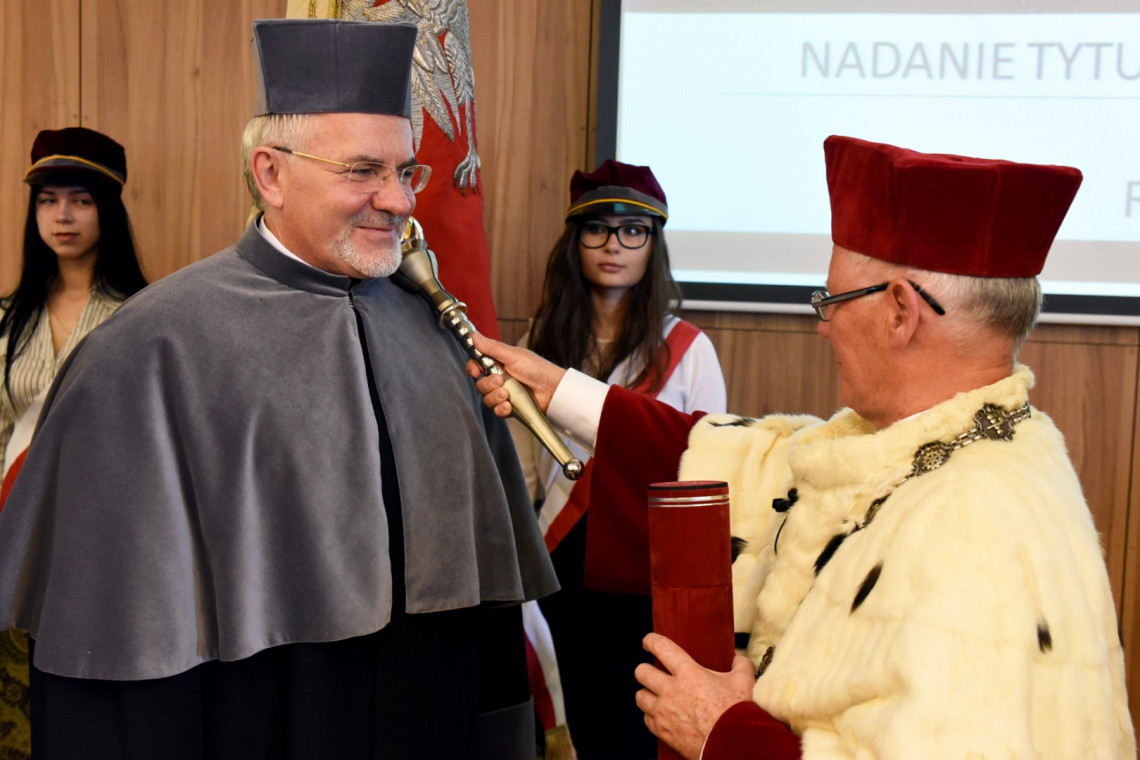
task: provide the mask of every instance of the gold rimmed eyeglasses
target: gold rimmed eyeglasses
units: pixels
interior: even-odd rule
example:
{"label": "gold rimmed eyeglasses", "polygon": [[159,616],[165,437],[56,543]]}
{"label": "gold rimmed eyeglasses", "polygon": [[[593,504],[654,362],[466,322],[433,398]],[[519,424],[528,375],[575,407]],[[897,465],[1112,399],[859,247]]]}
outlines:
{"label": "gold rimmed eyeglasses", "polygon": [[396,168],[382,162],[372,161],[363,161],[347,163],[321,157],[280,146],[270,146],[275,150],[289,154],[343,167],[345,171],[341,173],[350,181],[359,185],[362,191],[375,192],[383,188],[392,176],[398,176],[401,187],[412,194],[417,193],[425,187],[431,175],[431,166],[418,164]]}

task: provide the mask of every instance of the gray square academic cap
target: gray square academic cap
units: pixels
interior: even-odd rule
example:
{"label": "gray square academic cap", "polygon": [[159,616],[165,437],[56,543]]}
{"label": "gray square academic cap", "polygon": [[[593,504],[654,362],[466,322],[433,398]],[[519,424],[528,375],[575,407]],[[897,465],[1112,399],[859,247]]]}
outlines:
{"label": "gray square academic cap", "polygon": [[275,19],[254,21],[253,52],[258,74],[258,92],[254,115],[301,113],[367,113],[400,115],[410,119],[411,109],[410,75],[417,30],[411,25],[315,19]]}

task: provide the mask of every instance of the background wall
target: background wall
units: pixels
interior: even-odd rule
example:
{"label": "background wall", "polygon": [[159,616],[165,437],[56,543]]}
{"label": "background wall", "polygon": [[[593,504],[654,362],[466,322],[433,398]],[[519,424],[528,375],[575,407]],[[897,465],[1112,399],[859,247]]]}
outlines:
{"label": "background wall", "polygon": [[[286,0],[40,0],[34,3],[3,2],[0,22],[0,291],[11,291],[16,279],[28,190],[21,182],[32,140],[39,129],[83,125],[106,132],[127,147],[129,173],[125,193],[148,276],[154,280],[231,243],[243,229],[249,205],[240,177],[239,138],[254,98],[248,43],[252,19],[284,16]],[[517,339],[537,304],[546,254],[561,228],[569,176],[575,168],[593,167],[591,102],[596,60],[596,0],[469,0],[472,52],[476,75],[478,131],[494,292],[504,337]],[[1021,356],[1040,378],[1032,402],[1053,417],[1064,432],[1104,544],[1128,654],[1140,649],[1140,560],[1140,485],[1133,482],[1140,460],[1136,444],[1140,329],[1043,325],[1036,330]],[[829,345],[814,334],[815,317],[696,312],[685,315],[708,331],[719,352],[729,387],[729,409],[744,414],[790,411],[830,414],[839,404]],[[1140,656],[1131,656],[1129,676],[1134,715],[1140,715]]]}
{"label": "background wall", "polygon": [[284,16],[285,0],[181,0],[169,3],[146,0],[39,0],[35,2],[5,2],[0,13],[0,98],[0,251],[0,290],[7,293],[16,285],[28,190],[21,180],[28,165],[31,144],[38,130],[80,125],[107,133],[125,146],[129,171],[123,199],[132,218],[146,276],[152,281],[231,243],[243,228],[250,204],[241,180],[239,138],[254,101],[253,76],[248,48],[252,19]]}

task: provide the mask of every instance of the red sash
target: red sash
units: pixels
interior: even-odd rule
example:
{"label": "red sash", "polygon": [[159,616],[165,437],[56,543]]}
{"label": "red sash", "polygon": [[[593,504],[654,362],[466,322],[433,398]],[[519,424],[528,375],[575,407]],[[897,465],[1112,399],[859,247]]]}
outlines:
{"label": "red sash", "polygon": [[535,648],[528,635],[524,636],[524,640],[530,692],[534,701],[536,712],[544,731],[549,730],[557,725],[557,721],[553,701]]}
{"label": "red sash", "polygon": [[13,462],[0,485],[0,510],[2,510],[5,502],[13,486],[17,476],[23,464],[27,454],[27,449],[24,449]]}
{"label": "red sash", "polygon": [[[586,463],[582,474],[573,487],[566,503],[551,524],[545,534],[545,541],[548,551],[552,552],[578,522],[588,509],[592,466],[592,460]],[[701,333],[698,327],[684,320],[678,320],[665,339],[664,344],[669,347],[669,362],[661,377],[661,389],[668,381],[693,341]],[[648,393],[651,381],[648,376],[630,390],[640,393]]]}

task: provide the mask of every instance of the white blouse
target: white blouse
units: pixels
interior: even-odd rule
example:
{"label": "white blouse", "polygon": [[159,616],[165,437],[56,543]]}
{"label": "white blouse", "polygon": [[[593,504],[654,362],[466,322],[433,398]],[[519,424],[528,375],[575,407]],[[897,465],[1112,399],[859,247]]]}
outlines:
{"label": "white blouse", "polygon": [[[665,384],[654,397],[683,412],[703,411],[709,413],[722,413],[726,406],[726,387],[716,351],[707,335],[703,331],[696,336]],[[508,421],[533,501],[542,506],[538,517],[544,534],[568,499],[574,484],[563,475],[560,466],[526,428],[512,418]],[[626,385],[637,373],[628,358],[615,368],[605,383]],[[592,452],[592,445],[584,446],[566,434],[568,431],[559,430],[571,453],[585,463]],[[665,325],[663,333],[667,336],[679,320],[670,316]]]}

